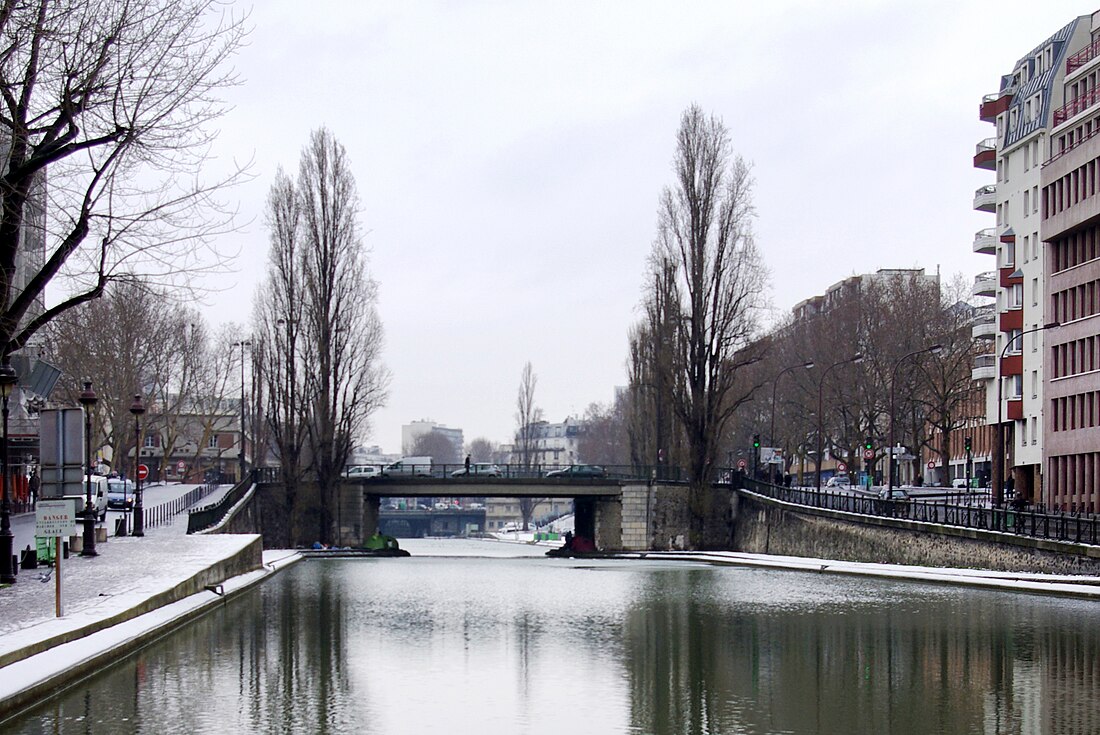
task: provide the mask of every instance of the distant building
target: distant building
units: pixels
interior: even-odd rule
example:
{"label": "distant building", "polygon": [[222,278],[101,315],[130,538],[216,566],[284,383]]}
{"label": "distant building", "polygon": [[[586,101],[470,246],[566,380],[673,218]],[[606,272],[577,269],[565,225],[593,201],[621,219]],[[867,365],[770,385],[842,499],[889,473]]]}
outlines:
{"label": "distant building", "polygon": [[415,445],[418,438],[429,433],[435,432],[444,436],[451,441],[455,448],[455,457],[462,457],[464,450],[463,430],[447,427],[430,420],[418,420],[402,426],[402,451],[407,454]]}
{"label": "distant building", "polygon": [[[578,446],[583,421],[568,416],[564,421],[557,423],[542,421],[532,424],[530,433],[532,441],[530,464],[542,467],[552,468],[581,463],[585,460],[579,456]],[[509,464],[521,465],[525,464],[519,431],[514,444],[510,446]]]}

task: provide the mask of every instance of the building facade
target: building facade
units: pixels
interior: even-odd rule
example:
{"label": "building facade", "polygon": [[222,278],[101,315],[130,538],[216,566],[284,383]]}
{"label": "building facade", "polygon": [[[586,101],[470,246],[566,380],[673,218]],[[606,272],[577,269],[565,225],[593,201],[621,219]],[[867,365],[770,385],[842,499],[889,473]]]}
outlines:
{"label": "building facade", "polygon": [[425,419],[402,425],[402,450],[405,454],[409,454],[419,438],[424,435],[434,432],[447,438],[454,447],[454,457],[462,457],[464,452],[464,441],[463,430],[448,427],[430,420]]}
{"label": "building facade", "polygon": [[995,136],[979,143],[972,163],[978,168],[995,172],[995,183],[978,188],[974,197],[974,209],[995,214],[995,225],[976,232],[973,251],[994,256],[995,269],[980,275],[975,281],[974,294],[995,297],[994,312],[974,326],[975,336],[989,339],[988,352],[976,361],[972,377],[986,384],[986,423],[1002,429],[1004,465],[992,467],[993,482],[1015,491],[1016,496],[1035,503],[1044,497],[1044,412],[1046,387],[1044,333],[1046,321],[1045,274],[1046,251],[1040,210],[1043,164],[1050,156],[1052,131],[1064,109],[1066,59],[1089,42],[1091,16],[1077,17],[1018,60],[1010,73],[1002,76],[999,90],[981,100],[979,118],[996,126]]}
{"label": "building facade", "polygon": [[1041,184],[1042,231],[1045,269],[1044,286],[1048,323],[1058,323],[1058,327],[1046,330],[1046,365],[1042,389],[1046,407],[1043,458],[1046,479],[1042,500],[1049,507],[1069,511],[1100,512],[1100,298],[1100,83],[1100,12],[1077,19],[1078,31],[1073,34],[1074,43],[1061,66],[1061,90],[1064,103],[1054,110],[1049,157],[1042,167]]}

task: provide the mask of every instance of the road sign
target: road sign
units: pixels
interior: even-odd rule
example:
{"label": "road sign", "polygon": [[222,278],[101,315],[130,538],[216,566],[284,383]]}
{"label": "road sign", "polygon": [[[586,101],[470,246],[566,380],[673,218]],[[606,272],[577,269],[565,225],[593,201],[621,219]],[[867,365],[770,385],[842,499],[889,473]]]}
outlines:
{"label": "road sign", "polygon": [[934,461],[930,460],[927,463],[927,468],[930,469],[934,469],[936,465]]}
{"label": "road sign", "polygon": [[873,449],[865,449],[863,453],[863,458],[866,460],[870,460],[874,459],[875,453]]}
{"label": "road sign", "polygon": [[182,460],[178,461],[176,466],[177,474],[181,475],[185,473],[187,468],[186,463]]}
{"label": "road sign", "polygon": [[148,477],[149,471],[148,466],[144,464],[140,464],[137,469],[137,476],[139,480],[144,480]]}
{"label": "road sign", "polygon": [[737,468],[740,470],[745,470],[747,467],[747,461],[742,458],[737,460]]}
{"label": "road sign", "polygon": [[36,507],[36,515],[35,536],[47,538],[72,535],[76,522],[75,503],[71,500],[39,500]]}
{"label": "road sign", "polygon": [[846,463],[842,462],[838,462],[837,465],[837,469],[839,472],[843,472],[847,471],[847,467]]}

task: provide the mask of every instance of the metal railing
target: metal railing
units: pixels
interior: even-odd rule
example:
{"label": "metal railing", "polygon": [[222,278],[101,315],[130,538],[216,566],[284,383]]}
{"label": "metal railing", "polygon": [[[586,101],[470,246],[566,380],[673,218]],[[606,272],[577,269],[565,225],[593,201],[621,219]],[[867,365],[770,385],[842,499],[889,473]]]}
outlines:
{"label": "metal railing", "polygon": [[988,507],[988,493],[947,493],[937,498],[910,497],[906,499],[889,500],[863,493],[819,491],[811,488],[792,488],[780,487],[740,477],[741,487],[751,492],[785,502],[812,507],[863,515],[946,525],[972,529],[994,531],[1064,542],[1096,545],[1100,540],[1100,516],[1076,512],[1048,512],[1041,506],[1025,509]]}
{"label": "metal railing", "polygon": [[1078,52],[1068,57],[1066,61],[1066,74],[1072,73],[1073,71],[1087,63],[1094,58],[1100,53],[1100,38]]}
{"label": "metal railing", "polygon": [[143,524],[146,529],[162,525],[173,521],[175,517],[215,491],[218,486],[211,483],[194,488],[184,495],[169,501],[150,507],[143,508]]}
{"label": "metal railing", "polygon": [[187,533],[191,534],[212,527],[222,520],[231,508],[236,505],[253,486],[255,471],[235,486],[224,496],[215,503],[193,510],[189,511]]}
{"label": "metal railing", "polygon": [[1054,111],[1053,118],[1053,125],[1057,126],[1065,122],[1071,118],[1093,106],[1100,100],[1100,88],[1095,88],[1076,98]]}

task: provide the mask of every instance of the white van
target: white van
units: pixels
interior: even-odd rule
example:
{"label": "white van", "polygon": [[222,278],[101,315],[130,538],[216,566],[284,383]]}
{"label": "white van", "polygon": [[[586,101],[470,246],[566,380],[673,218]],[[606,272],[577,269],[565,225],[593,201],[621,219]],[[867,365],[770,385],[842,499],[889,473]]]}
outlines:
{"label": "white van", "polygon": [[385,477],[403,476],[407,477],[414,476],[420,477],[432,475],[432,457],[428,456],[409,456],[382,468],[380,476]]}
{"label": "white van", "polygon": [[[103,522],[106,518],[108,497],[108,478],[98,475],[91,475],[92,502],[95,507],[98,521]],[[74,501],[79,525],[81,521],[82,514],[86,506],[88,477],[86,475],[82,487],[85,491],[78,495],[67,495],[63,498]]]}

